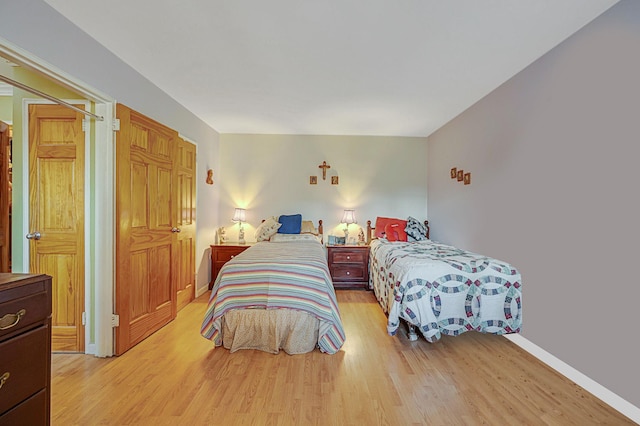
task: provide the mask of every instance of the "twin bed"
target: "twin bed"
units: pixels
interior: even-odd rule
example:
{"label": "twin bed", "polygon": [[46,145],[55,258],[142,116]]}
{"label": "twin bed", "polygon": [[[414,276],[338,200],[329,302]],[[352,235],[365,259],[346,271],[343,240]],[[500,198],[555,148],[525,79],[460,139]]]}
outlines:
{"label": "twin bed", "polygon": [[443,335],[456,336],[467,331],[475,331],[497,334],[519,333],[522,322],[522,286],[521,275],[516,268],[505,262],[436,242],[428,238],[428,222],[424,223],[425,233],[422,238],[411,241],[390,241],[382,234],[368,223],[368,234],[379,236],[370,240],[370,285],[383,311],[388,315],[387,330],[390,335],[396,335],[401,322],[407,323],[409,339],[416,340],[419,332],[428,342],[436,342]]}
{"label": "twin bed", "polygon": [[[233,352],[240,349],[256,349],[277,354],[281,349],[290,354],[306,353],[316,349],[329,354],[338,352],[346,340],[322,240],[322,220],[319,227],[301,233],[283,234],[277,232],[279,226],[273,224],[275,217],[260,226],[270,231],[257,236],[259,242],[225,264],[221,270],[214,284],[201,330],[203,336]],[[370,246],[370,287],[384,312],[388,315],[387,330],[390,335],[396,334],[402,321],[409,327],[409,339],[416,340],[420,332],[428,342],[436,342],[442,335],[455,336],[467,331],[501,334],[519,332],[522,321],[522,290],[520,273],[513,266],[501,261],[429,240],[428,221],[421,224],[411,217],[407,220],[378,218],[374,229],[368,221],[367,233]]]}
{"label": "twin bed", "polygon": [[313,351],[316,347],[321,351],[330,354],[338,353],[344,342],[345,336],[321,238],[321,220],[320,226],[305,233],[300,233],[301,229],[295,228],[291,234],[277,233],[279,227],[266,225],[270,229],[261,239],[257,230],[258,242],[226,263],[222,268],[214,284],[200,334],[214,342],[216,346],[223,346],[233,352],[240,349],[256,349],[277,354],[280,349],[291,355]]}

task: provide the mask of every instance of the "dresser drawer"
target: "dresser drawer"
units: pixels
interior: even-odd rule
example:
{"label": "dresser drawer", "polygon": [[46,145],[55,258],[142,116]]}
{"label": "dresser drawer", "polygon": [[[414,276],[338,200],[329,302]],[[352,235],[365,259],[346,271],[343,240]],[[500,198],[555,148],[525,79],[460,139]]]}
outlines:
{"label": "dresser drawer", "polygon": [[47,406],[48,398],[47,391],[43,389],[22,403],[0,416],[0,426],[33,426],[48,425],[49,423],[47,417],[48,410]]}
{"label": "dresser drawer", "polygon": [[[42,291],[36,291],[18,298],[12,299],[4,302],[0,302],[0,340],[7,335],[16,333],[26,329],[30,326],[36,323],[43,322],[50,314],[50,308],[49,295],[43,287]],[[22,287],[3,292],[3,296],[9,296],[10,292],[25,291]]]}
{"label": "dresser drawer", "polygon": [[338,250],[340,251],[332,251],[332,263],[359,263],[361,264],[369,260],[364,258],[367,256],[367,252],[363,252],[362,250],[356,251]]}
{"label": "dresser drawer", "polygon": [[361,281],[365,280],[365,268],[360,265],[334,265],[332,269],[332,276],[335,281]]}
{"label": "dresser drawer", "polygon": [[0,390],[0,413],[4,413],[30,396],[47,387],[49,372],[48,366],[50,357],[49,332],[49,327],[44,325],[15,337],[0,344],[0,378],[5,377],[4,382]]}

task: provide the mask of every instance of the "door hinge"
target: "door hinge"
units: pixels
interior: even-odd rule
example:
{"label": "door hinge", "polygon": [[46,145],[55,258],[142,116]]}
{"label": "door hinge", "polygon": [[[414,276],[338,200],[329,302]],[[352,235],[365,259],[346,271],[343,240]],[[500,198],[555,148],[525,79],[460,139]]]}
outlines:
{"label": "door hinge", "polygon": [[119,315],[115,314],[112,314],[111,321],[111,326],[114,327],[118,327],[119,325]]}
{"label": "door hinge", "polygon": [[86,326],[87,320],[86,312],[82,312],[82,325],[85,326]]}
{"label": "door hinge", "polygon": [[120,120],[118,119],[114,119],[112,125],[113,131],[120,131]]}

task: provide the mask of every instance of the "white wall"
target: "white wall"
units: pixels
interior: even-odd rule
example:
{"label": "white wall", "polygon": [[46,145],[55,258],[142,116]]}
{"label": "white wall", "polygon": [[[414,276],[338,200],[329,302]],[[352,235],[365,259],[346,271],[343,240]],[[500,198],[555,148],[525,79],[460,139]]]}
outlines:
{"label": "white wall", "polygon": [[[638,325],[640,287],[637,273],[640,208],[636,172],[640,155],[639,123],[640,72],[640,1],[624,0],[429,137],[429,213],[434,239],[509,261],[521,270],[523,278],[523,337],[640,408]],[[449,178],[451,166],[472,172],[472,183],[467,187]]]}
{"label": "white wall", "polygon": [[[215,177],[220,193],[220,225],[227,227],[227,237],[236,241],[238,228],[231,220],[235,207],[246,207],[248,225],[245,229],[246,240],[254,240],[254,228],[265,218],[273,215],[301,213],[304,218],[315,221],[324,220],[325,235],[333,234],[343,236],[342,228],[339,224],[344,208],[354,208],[359,225],[366,227],[366,220],[374,222],[377,215],[405,218],[410,215],[420,218],[426,218],[426,171],[427,151],[426,138],[382,137],[263,135],[223,134],[220,140],[220,171]],[[327,181],[322,181],[322,171],[318,167],[324,160],[332,167],[327,170]],[[318,185],[309,185],[309,178],[313,175],[318,177]],[[339,185],[331,185],[331,176],[339,176]],[[356,236],[357,228],[352,225],[349,232]]]}
{"label": "white wall", "polygon": [[114,98],[117,102],[122,103],[176,130],[184,137],[198,145],[197,172],[199,177],[196,181],[198,197],[197,212],[197,233],[196,262],[198,269],[198,288],[206,288],[209,278],[208,244],[214,237],[217,221],[218,204],[216,192],[205,184],[206,167],[218,168],[219,136],[217,132],[134,70],[41,0],[0,0],[0,44],[5,40],[39,58],[59,70]]}

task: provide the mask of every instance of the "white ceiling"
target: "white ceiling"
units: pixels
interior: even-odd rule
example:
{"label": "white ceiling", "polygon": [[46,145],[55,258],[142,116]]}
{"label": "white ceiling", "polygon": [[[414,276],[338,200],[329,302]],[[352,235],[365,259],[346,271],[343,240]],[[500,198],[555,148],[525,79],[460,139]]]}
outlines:
{"label": "white ceiling", "polygon": [[427,136],[463,111],[614,4],[618,0],[324,0],[239,0],[231,1],[209,0],[44,0],[172,97],[221,133]]}

